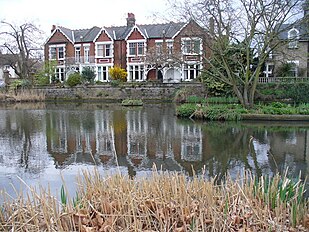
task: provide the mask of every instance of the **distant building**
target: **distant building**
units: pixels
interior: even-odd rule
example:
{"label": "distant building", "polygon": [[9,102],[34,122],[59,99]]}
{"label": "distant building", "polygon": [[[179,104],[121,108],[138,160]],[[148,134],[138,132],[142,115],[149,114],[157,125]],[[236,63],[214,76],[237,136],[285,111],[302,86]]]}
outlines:
{"label": "distant building", "polygon": [[11,66],[12,61],[14,57],[10,54],[0,54],[0,80],[4,80],[4,73],[7,72],[10,79],[11,78],[16,78],[18,77],[15,72],[13,68]]}
{"label": "distant building", "polygon": [[127,82],[137,81],[158,80],[165,82],[171,82],[190,81],[196,79],[203,68],[204,68],[203,59],[204,54],[209,56],[210,51],[206,45],[207,35],[203,29],[194,21],[190,21],[186,23],[175,23],[173,22],[162,24],[137,25],[134,14],[128,12],[127,25],[118,27],[93,27],[89,29],[73,30],[60,26],[53,26],[50,35],[45,44],[45,61],[55,61],[56,65],[56,77],[61,82],[65,81],[69,74],[76,71],[81,72],[84,67],[88,66],[93,67],[96,73],[96,81],[106,82],[110,81],[109,69],[115,65],[119,65],[128,72]]}
{"label": "distant building", "polygon": [[287,63],[291,64],[291,69],[288,76],[295,77],[308,77],[309,75],[309,36],[309,15],[308,2],[307,5],[304,5],[304,18],[298,22],[294,24],[283,24],[280,28],[281,32],[278,39],[283,42],[284,42],[284,46],[279,46],[276,50],[272,51],[268,60],[265,66],[264,75],[266,77],[271,77],[281,75],[277,72],[283,64]]}

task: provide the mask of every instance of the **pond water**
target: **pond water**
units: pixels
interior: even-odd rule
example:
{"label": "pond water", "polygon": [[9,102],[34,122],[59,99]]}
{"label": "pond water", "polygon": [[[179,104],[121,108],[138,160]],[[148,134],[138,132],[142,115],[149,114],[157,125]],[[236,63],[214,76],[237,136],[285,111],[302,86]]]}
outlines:
{"label": "pond water", "polygon": [[259,175],[272,175],[278,171],[282,173],[287,169],[290,176],[297,176],[301,170],[302,179],[309,174],[309,122],[303,122],[210,122],[196,122],[189,120],[182,120],[175,117],[175,106],[171,104],[150,104],[135,108],[128,108],[115,104],[77,104],[70,104],[57,104],[13,105],[0,107],[0,189],[5,190],[14,197],[16,191],[24,191],[29,186],[50,186],[53,192],[58,193],[63,183],[70,189],[74,189],[76,175],[85,169],[92,170],[96,167],[103,175],[108,175],[118,172],[138,177],[148,175],[156,164],[156,169],[185,172],[189,176],[202,173],[208,177],[215,177],[220,180],[227,172],[233,175],[248,169]]}

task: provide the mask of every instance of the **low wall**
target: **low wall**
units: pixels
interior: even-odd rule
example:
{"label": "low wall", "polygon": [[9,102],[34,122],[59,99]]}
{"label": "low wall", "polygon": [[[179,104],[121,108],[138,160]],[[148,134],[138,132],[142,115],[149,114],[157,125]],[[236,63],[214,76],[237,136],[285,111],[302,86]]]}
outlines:
{"label": "low wall", "polygon": [[172,101],[178,89],[187,88],[189,92],[197,96],[205,96],[205,91],[204,86],[200,83],[179,83],[175,84],[147,83],[126,83],[116,87],[107,84],[105,85],[98,85],[80,86],[71,88],[61,87],[53,87],[49,86],[44,88],[42,86],[41,88],[37,87],[36,90],[44,93],[47,100],[120,100],[118,101],[128,98],[147,100]]}

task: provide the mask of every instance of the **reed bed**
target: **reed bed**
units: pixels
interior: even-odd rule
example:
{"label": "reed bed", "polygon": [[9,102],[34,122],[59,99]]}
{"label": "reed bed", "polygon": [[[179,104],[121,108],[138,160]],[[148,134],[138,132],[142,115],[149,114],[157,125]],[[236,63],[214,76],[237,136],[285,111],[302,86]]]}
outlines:
{"label": "reed bed", "polygon": [[30,89],[22,89],[17,91],[11,90],[6,93],[0,93],[0,101],[15,102],[42,102],[46,100],[46,96],[44,92],[42,91]]}
{"label": "reed bed", "polygon": [[176,173],[163,173],[154,171],[151,176],[136,180],[123,175],[116,175],[104,178],[97,171],[85,172],[77,178],[78,191],[72,199],[67,196],[65,185],[61,190],[61,199],[58,200],[52,196],[48,190],[41,189],[39,194],[33,189],[27,197],[21,196],[12,202],[8,199],[0,211],[1,231],[80,231],[84,232],[101,231],[174,231],[178,232],[189,231],[307,231],[309,227],[308,219],[308,200],[303,197],[303,184],[299,181],[292,181],[286,177],[277,175],[271,178],[256,178],[249,172],[235,180],[228,176],[223,184],[216,184],[213,179],[209,180],[199,177],[189,178],[182,174]]}

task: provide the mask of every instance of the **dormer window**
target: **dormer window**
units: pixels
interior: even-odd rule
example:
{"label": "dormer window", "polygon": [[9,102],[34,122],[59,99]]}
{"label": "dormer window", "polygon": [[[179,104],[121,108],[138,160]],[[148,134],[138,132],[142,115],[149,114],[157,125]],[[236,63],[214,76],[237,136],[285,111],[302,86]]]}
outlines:
{"label": "dormer window", "polygon": [[297,48],[298,46],[299,35],[299,31],[296,29],[294,28],[289,31],[288,32],[288,36],[289,42],[288,47],[292,49]]}

